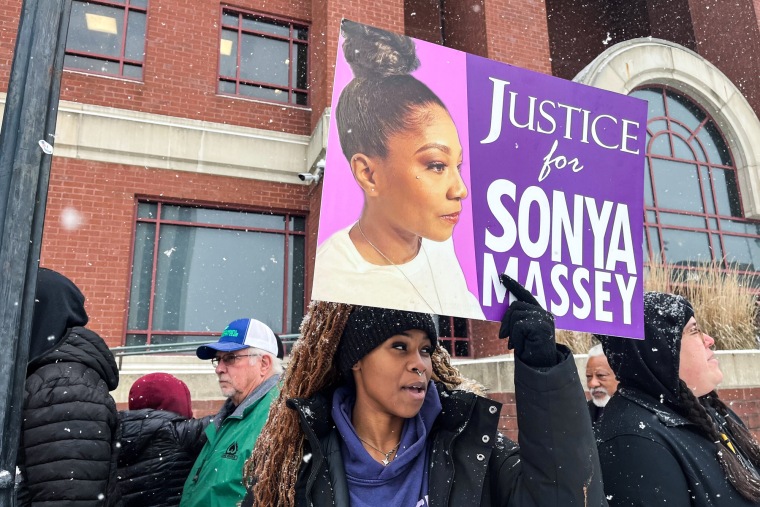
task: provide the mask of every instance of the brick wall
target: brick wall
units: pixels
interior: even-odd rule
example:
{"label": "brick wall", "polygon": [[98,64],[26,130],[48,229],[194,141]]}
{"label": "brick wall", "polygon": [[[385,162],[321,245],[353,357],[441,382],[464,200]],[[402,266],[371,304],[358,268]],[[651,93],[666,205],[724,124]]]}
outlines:
{"label": "brick wall", "polygon": [[[121,345],[128,303],[126,299],[131,267],[130,251],[134,228],[135,196],[139,195],[187,200],[202,203],[223,203],[232,207],[236,205],[274,211],[309,211],[308,187],[295,184],[285,184],[202,174],[135,167],[64,158],[54,158],[46,214],[41,264],[61,272],[72,279],[82,290],[86,297],[92,328],[103,336],[109,346]],[[81,214],[82,225],[74,230],[67,230],[61,223],[62,212],[68,208]]]}
{"label": "brick wall", "polygon": [[486,0],[484,5],[486,20],[486,27],[488,50],[488,58],[507,63],[531,70],[551,74],[546,10],[544,0]]}
{"label": "brick wall", "polygon": [[[149,0],[143,83],[112,77],[102,77],[69,71],[63,73],[61,99],[71,101],[208,121],[246,126],[306,135],[311,133],[311,109],[217,95],[217,81],[221,9],[218,0]],[[9,0],[0,9],[0,89],[6,90],[11,66],[4,62],[10,62],[18,23],[21,0]],[[309,0],[271,0],[263,4],[253,0],[241,0],[234,3],[234,7],[309,23],[311,19]],[[309,48],[312,54],[321,50],[316,43]]]}

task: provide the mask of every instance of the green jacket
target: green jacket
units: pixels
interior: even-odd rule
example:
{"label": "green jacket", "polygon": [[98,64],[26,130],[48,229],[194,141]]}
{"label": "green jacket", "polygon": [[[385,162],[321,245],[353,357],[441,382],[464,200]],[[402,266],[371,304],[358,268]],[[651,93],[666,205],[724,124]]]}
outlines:
{"label": "green jacket", "polygon": [[238,505],[245,495],[245,489],[242,482],[243,468],[267,419],[270,407],[279,394],[279,376],[275,375],[262,383],[236,408],[229,399],[205,430],[208,440],[198,457],[184,485],[180,507],[232,507]]}

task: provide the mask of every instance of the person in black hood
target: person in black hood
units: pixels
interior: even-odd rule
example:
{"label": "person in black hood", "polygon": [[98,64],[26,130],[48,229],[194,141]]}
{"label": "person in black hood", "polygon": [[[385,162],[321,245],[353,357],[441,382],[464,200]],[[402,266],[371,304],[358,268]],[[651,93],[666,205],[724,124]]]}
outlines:
{"label": "person in black hood", "polygon": [[118,387],[118,369],[113,356],[102,338],[85,327],[88,317],[84,307],[85,297],[71,280],[52,270],[42,268],[38,271],[30,350],[25,387],[22,430],[17,462],[19,477],[17,505],[30,507],[48,505],[79,507],[122,505],[116,479],[116,465],[119,436],[118,417],[115,402],[108,392]]}
{"label": "person in black hood", "polygon": [[760,447],[739,418],[719,398],[715,390],[723,376],[713,350],[715,340],[700,329],[690,303],[681,296],[648,291],[644,296],[645,340],[636,340],[599,335],[610,364],[620,382],[617,392],[606,406],[604,416],[597,427],[597,440],[606,494],[611,507],[664,505],[673,506],[760,506]]}

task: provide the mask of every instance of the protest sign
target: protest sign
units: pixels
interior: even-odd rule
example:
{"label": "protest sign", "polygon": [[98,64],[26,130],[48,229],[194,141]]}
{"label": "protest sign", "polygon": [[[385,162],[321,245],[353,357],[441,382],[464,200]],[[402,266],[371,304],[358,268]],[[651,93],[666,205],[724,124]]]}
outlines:
{"label": "protest sign", "polygon": [[643,336],[643,190],[647,106],[643,101],[512,66],[344,20],[336,66],[312,298],[499,321],[509,301],[497,275],[505,272],[527,287],[555,317],[559,328],[639,338]]}

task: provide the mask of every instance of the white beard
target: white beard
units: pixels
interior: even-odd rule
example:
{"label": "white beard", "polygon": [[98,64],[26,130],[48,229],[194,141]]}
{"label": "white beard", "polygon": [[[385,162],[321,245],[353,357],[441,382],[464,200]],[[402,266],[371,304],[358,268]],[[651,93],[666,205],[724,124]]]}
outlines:
{"label": "white beard", "polygon": [[[598,388],[591,391],[590,390],[592,403],[597,407],[604,408],[609,401],[611,397],[607,393],[606,389],[602,388]],[[600,399],[593,396],[593,392],[602,392],[606,395]]]}

